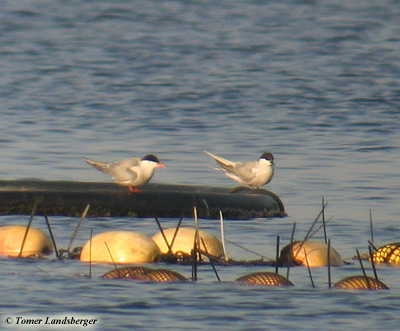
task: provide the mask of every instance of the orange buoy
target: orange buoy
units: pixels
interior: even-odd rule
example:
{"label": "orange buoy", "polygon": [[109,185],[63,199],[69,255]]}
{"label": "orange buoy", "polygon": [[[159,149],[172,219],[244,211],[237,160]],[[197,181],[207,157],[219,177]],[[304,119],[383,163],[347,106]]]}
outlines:
{"label": "orange buoy", "polygon": [[15,257],[26,257],[34,255],[50,255],[53,251],[52,243],[48,235],[42,231],[35,228],[30,227],[26,237],[24,245],[20,255],[23,240],[26,233],[27,227],[22,225],[10,225],[0,227],[0,255]]}
{"label": "orange buoy", "polygon": [[[173,254],[183,253],[186,254],[190,254],[193,248],[194,244],[195,230],[194,228],[180,227],[173,242],[172,241],[176,228],[171,228],[164,230],[164,234],[170,246],[172,242],[171,250]],[[219,258],[224,255],[222,244],[220,240],[210,232],[203,230],[199,230],[200,242],[200,250],[208,252],[209,255]],[[163,254],[168,254],[168,247],[160,231],[159,233],[155,234],[152,238]]]}
{"label": "orange buoy", "polygon": [[129,231],[111,231],[98,234],[86,243],[82,249],[80,257],[80,260],[86,262],[98,262],[123,264],[130,263],[148,263],[153,262],[160,256],[160,251],[150,237],[141,233]]}
{"label": "orange buoy", "polygon": [[[328,265],[328,245],[322,242],[314,241],[304,241],[302,242],[298,241],[292,243],[292,253],[293,254],[289,255],[290,245],[285,246],[281,251],[280,262],[286,265],[291,262],[295,264],[313,267],[320,267]],[[330,247],[329,262],[330,266],[343,266],[343,260],[338,252],[334,248]]]}

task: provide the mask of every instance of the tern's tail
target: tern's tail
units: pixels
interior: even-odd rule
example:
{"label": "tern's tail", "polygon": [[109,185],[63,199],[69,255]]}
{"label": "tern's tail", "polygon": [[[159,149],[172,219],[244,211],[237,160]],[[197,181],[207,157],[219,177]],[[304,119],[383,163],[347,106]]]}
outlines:
{"label": "tern's tail", "polygon": [[215,159],[218,164],[222,167],[227,170],[232,169],[234,165],[234,162],[231,161],[215,155],[205,150],[203,151],[208,154],[210,156]]}
{"label": "tern's tail", "polygon": [[109,165],[106,163],[104,163],[88,159],[82,156],[81,156],[86,162],[98,170],[108,174],[109,172]]}

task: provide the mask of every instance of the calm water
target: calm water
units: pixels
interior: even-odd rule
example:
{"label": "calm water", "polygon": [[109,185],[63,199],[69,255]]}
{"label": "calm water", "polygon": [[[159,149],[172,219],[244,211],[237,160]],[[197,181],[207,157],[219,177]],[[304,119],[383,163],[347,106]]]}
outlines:
{"label": "calm water", "polygon": [[[87,166],[78,155],[109,161],[154,152],[169,167],[156,172],[152,182],[226,186],[235,184],[212,169],[214,164],[202,149],[236,160],[254,159],[268,149],[276,157],[276,173],[268,188],[281,197],[289,214],[287,218],[226,221],[226,238],[273,259],[276,235],[280,234],[283,245],[289,241],[293,222],[297,223],[296,238],[302,239],[320,209],[322,196],[328,202],[327,217],[334,216],[327,229],[332,244],[346,259],[355,255],[355,248],[366,251],[369,232],[369,209],[373,216],[375,245],[399,241],[400,187],[399,163],[400,121],[400,7],[398,1],[239,1],[2,1],[0,17],[0,125],[0,179],[36,178],[57,180],[110,181],[107,177]],[[146,284],[98,279],[110,266],[94,266],[92,279],[75,276],[88,274],[88,267],[78,261],[23,261],[2,259],[0,312],[2,328],[18,327],[4,323],[6,317],[79,317],[98,318],[97,329],[200,329],[256,330],[261,329],[398,329],[400,288],[398,268],[380,267],[378,273],[391,291],[360,293],[328,290],[326,268],[312,270],[317,288],[312,288],[305,268],[292,269],[289,276],[296,286],[290,289],[256,288],[232,284],[238,276],[266,268],[234,267],[217,268],[223,282],[218,282],[210,267],[202,266],[197,284]],[[158,231],[153,219],[87,219],[74,242],[79,247],[89,238],[90,230],[129,229],[152,235]],[[77,220],[53,216],[51,220],[59,248],[67,246]],[[358,264],[332,270],[333,281],[360,272]],[[235,259],[252,259],[258,257],[234,245],[228,245],[228,254]],[[1,224],[26,224],[27,217],[0,217]],[[218,234],[218,222],[200,219],[200,226]],[[192,271],[186,266],[167,266],[189,277]],[[35,227],[45,229],[43,219],[34,218]],[[164,226],[175,226],[177,219],[164,219]],[[193,220],[185,219],[186,226]]]}

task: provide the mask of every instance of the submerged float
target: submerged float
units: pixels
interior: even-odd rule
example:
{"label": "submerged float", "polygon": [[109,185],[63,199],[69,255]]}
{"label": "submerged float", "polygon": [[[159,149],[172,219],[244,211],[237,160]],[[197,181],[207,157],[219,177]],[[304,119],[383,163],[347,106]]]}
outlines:
{"label": "submerged float", "polygon": [[149,183],[142,187],[140,193],[132,193],[126,188],[113,183],[35,180],[1,180],[0,185],[0,215],[30,215],[33,204],[37,202],[36,214],[78,217],[86,205],[91,204],[87,217],[193,217],[193,207],[197,208],[198,218],[219,218],[219,210],[223,213],[224,219],[243,219],[281,217],[286,216],[284,205],[279,197],[273,192],[263,189],[254,189],[242,187],[233,189],[203,186],[156,184]]}

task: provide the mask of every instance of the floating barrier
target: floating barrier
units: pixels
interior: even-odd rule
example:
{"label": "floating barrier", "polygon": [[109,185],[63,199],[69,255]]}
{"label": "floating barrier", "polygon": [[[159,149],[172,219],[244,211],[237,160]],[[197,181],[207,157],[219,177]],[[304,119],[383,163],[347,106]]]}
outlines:
{"label": "floating barrier", "polygon": [[287,216],[282,202],[278,196],[272,192],[262,189],[254,189],[241,187],[232,190],[224,188],[182,185],[156,184],[149,183],[141,188],[142,193],[132,193],[126,188],[113,183],[58,181],[30,180],[4,181],[0,182],[0,215],[11,215],[15,214],[30,215],[33,204],[37,201],[37,214],[67,216],[74,217],[79,216],[87,204],[91,205],[87,217],[193,217],[193,207],[196,207],[199,218],[219,218],[219,210],[223,213],[225,219],[245,219]]}

